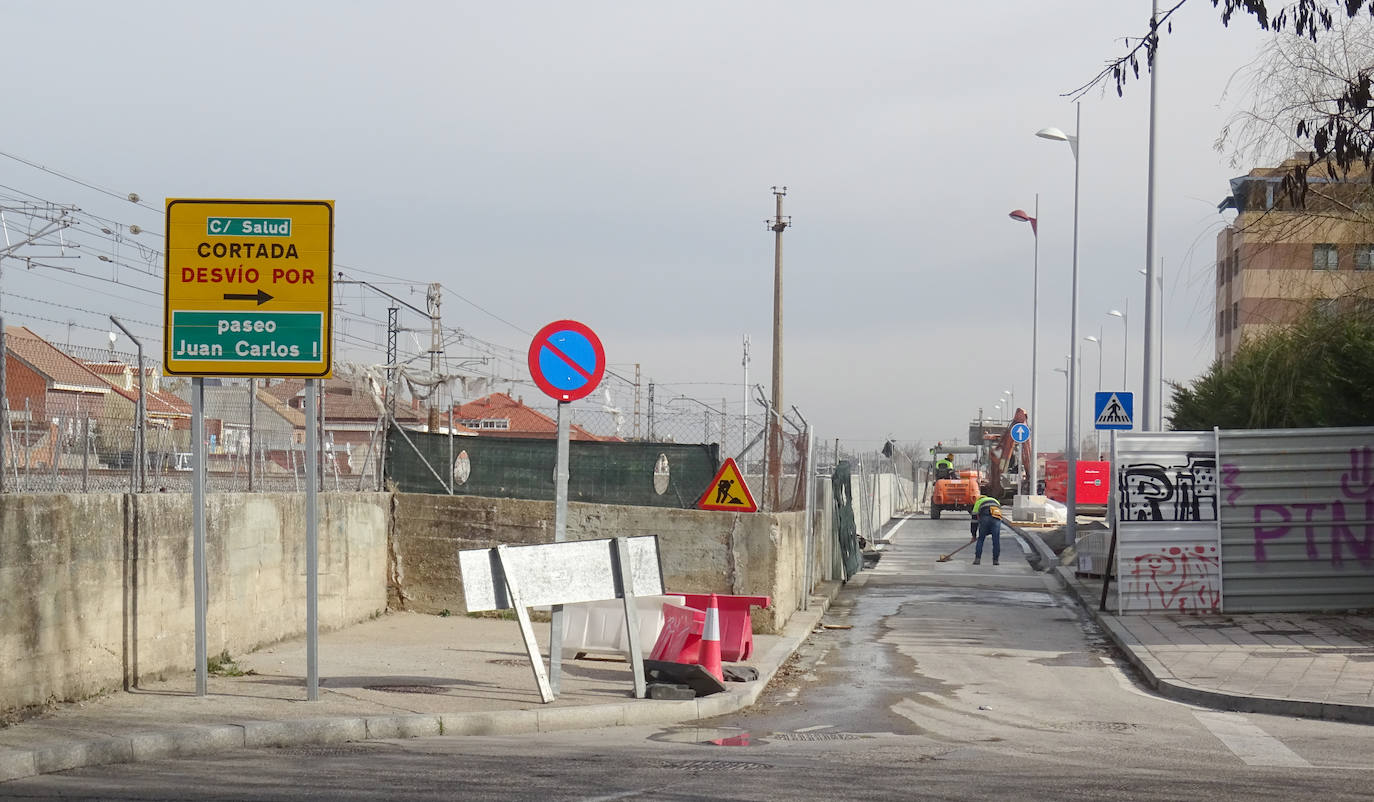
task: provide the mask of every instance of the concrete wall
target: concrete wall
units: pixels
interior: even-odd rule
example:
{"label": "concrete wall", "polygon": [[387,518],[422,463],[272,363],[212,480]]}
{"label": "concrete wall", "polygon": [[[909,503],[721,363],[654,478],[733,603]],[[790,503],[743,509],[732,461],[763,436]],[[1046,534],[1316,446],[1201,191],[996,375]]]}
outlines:
{"label": "concrete wall", "polygon": [[[567,527],[568,539],[590,539],[629,535],[657,534],[667,590],[773,596],[773,609],[753,614],[757,632],[778,632],[802,600],[805,513],[741,514],[662,508],[607,506],[570,502]],[[391,601],[395,607],[423,612],[466,612],[456,556],[459,550],[507,544],[545,543],[553,540],[553,502],[397,493],[394,520]]]}
{"label": "concrete wall", "polygon": [[[189,494],[113,495],[109,494],[59,495],[0,495],[0,710],[85,697],[195,666],[191,504]],[[305,632],[304,494],[212,494],[207,498],[208,652],[237,654]],[[327,630],[371,617],[386,608],[388,494],[325,494],[319,496],[320,627]]]}

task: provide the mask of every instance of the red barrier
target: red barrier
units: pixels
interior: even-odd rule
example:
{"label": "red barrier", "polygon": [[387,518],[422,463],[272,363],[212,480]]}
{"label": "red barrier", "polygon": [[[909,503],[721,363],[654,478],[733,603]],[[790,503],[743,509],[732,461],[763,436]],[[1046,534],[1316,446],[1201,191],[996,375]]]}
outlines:
{"label": "red barrier", "polygon": [[665,602],[662,606],[664,619],[662,628],[650,654],[650,659],[681,663],[694,664],[698,658],[700,642],[706,616],[704,611]]}
{"label": "red barrier", "polygon": [[[750,608],[755,606],[765,608],[770,607],[771,599],[767,596],[736,596],[716,594],[721,628],[721,658],[727,662],[739,662],[749,659],[753,650],[753,638]],[[686,606],[705,612],[712,594],[683,594]],[[695,662],[695,652],[692,659],[682,659],[678,662]]]}

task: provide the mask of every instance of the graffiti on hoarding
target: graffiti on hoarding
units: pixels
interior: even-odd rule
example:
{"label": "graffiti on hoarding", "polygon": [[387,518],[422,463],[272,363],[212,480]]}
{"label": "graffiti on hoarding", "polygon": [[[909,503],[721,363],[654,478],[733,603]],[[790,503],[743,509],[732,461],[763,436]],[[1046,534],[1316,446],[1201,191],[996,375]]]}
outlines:
{"label": "graffiti on hoarding", "polygon": [[1184,464],[1168,466],[1152,463],[1124,464],[1118,474],[1119,516],[1122,521],[1217,521],[1218,487],[1216,457],[1210,453],[1187,453]]}
{"label": "graffiti on hoarding", "polygon": [[1140,555],[1134,558],[1124,589],[1131,597],[1145,600],[1146,610],[1168,610],[1180,613],[1205,613],[1218,611],[1221,600],[1219,562],[1216,544],[1195,544],[1163,547],[1160,551]]}
{"label": "graffiti on hoarding", "polygon": [[[1326,502],[1267,503],[1254,505],[1254,557],[1256,562],[1267,562],[1270,557],[1265,544],[1285,537],[1296,528],[1302,528],[1305,539],[1305,555],[1310,562],[1321,559],[1318,538],[1318,529],[1327,529],[1331,566],[1340,568],[1344,563],[1346,548],[1363,567],[1374,567],[1374,448],[1363,447],[1349,450],[1350,468],[1341,477],[1340,488],[1343,497]],[[1355,530],[1357,523],[1364,533],[1357,537]]]}

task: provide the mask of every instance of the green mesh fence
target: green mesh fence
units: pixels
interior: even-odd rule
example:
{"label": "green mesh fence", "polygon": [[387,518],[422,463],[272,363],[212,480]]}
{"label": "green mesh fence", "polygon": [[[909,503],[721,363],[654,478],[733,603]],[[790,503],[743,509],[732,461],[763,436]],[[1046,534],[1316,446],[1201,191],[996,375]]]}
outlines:
{"label": "green mesh fence", "polygon": [[[391,426],[386,439],[385,476],[401,492],[448,493],[450,483],[454,494],[553,501],[556,440],[481,436],[450,437],[446,435],[400,431]],[[568,500],[619,505],[693,508],[703,492],[709,487],[720,464],[717,444],[581,441],[570,441]]]}

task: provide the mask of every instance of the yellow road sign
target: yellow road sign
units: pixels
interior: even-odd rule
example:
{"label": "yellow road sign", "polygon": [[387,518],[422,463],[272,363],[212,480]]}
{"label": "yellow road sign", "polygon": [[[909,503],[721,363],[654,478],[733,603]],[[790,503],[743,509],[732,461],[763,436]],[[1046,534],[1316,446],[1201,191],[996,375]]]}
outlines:
{"label": "yellow road sign", "polygon": [[332,261],[333,201],[170,199],[166,203],[166,270],[164,324],[164,374],[171,375],[214,376],[289,376],[323,378],[332,374]]}

